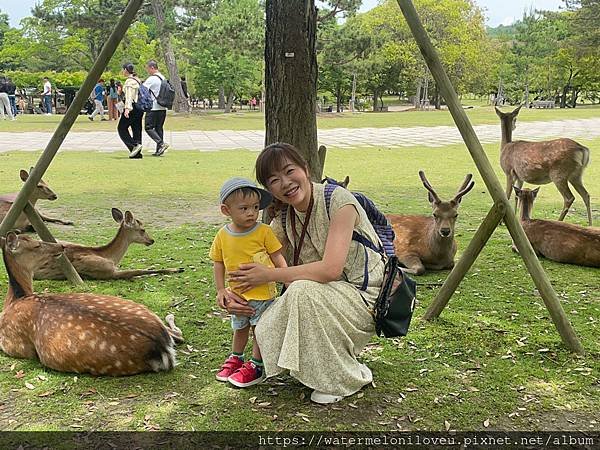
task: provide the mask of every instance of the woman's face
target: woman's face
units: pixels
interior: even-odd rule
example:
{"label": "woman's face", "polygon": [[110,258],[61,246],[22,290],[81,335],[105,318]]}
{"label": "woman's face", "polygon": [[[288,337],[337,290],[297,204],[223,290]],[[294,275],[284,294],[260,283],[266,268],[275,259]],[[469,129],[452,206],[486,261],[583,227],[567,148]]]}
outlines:
{"label": "woman's face", "polygon": [[281,169],[272,173],[267,179],[267,187],[274,197],[283,202],[291,205],[297,210],[302,211],[306,211],[309,202],[312,189],[311,183],[307,172],[305,168],[288,161],[284,165]]}

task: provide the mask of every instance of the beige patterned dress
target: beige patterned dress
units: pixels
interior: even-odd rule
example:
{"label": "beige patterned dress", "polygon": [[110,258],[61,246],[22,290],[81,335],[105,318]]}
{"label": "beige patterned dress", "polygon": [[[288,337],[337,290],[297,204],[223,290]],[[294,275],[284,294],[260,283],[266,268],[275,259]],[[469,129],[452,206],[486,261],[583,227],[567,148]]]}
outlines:
{"label": "beige patterned dress", "polygon": [[[358,291],[363,282],[365,263],[365,247],[352,240],[344,269],[344,279],[327,283],[304,280],[293,282],[282,296],[277,299],[263,314],[256,328],[257,340],[260,346],[267,376],[274,376],[286,370],[306,386],[328,394],[345,396],[353,394],[372,381],[372,373],[357,361],[356,357],[374,334],[374,322],[370,311],[382,284],[384,262],[378,253],[367,248],[368,284],[366,291]],[[329,220],[325,205],[323,184],[313,183],[314,204],[305,239],[300,255],[300,264],[322,260],[329,227]],[[333,192],[330,208],[331,218],[340,207],[350,204],[354,205],[359,214],[359,222],[355,229],[375,242],[380,242],[365,213],[351,193],[339,186]],[[289,208],[285,234],[280,217],[276,217],[272,224],[275,233],[281,242],[293,242],[290,214],[296,213],[298,233],[306,216]]]}

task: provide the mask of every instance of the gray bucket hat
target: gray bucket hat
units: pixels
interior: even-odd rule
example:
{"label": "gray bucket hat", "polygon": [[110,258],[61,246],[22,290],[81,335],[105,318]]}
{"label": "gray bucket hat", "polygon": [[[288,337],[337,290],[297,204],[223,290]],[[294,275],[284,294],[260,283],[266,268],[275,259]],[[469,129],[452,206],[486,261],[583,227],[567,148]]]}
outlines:
{"label": "gray bucket hat", "polygon": [[269,206],[272,201],[272,195],[267,191],[258,187],[255,183],[247,179],[239,177],[235,177],[226,181],[223,185],[220,192],[220,202],[224,203],[227,197],[236,190],[242,188],[251,188],[257,191],[259,195],[260,199],[260,210],[264,209]]}

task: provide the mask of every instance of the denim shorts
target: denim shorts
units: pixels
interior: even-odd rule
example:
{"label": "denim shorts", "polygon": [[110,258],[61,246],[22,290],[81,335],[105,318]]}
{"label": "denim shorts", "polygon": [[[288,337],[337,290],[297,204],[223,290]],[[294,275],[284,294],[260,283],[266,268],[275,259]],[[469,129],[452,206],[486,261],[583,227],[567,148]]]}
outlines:
{"label": "denim shorts", "polygon": [[273,300],[250,300],[248,302],[249,306],[253,308],[255,312],[253,316],[231,315],[231,325],[233,330],[239,330],[247,327],[248,325],[255,326],[263,312],[273,303]]}

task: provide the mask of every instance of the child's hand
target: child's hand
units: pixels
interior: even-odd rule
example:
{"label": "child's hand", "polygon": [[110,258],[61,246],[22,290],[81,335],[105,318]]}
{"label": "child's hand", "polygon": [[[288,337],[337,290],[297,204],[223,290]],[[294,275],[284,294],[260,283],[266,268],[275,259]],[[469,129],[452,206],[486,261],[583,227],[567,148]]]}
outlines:
{"label": "child's hand", "polygon": [[226,308],[225,304],[225,300],[227,293],[226,289],[220,289],[222,290],[218,290],[217,293],[216,298],[218,306],[222,309],[224,309]]}

